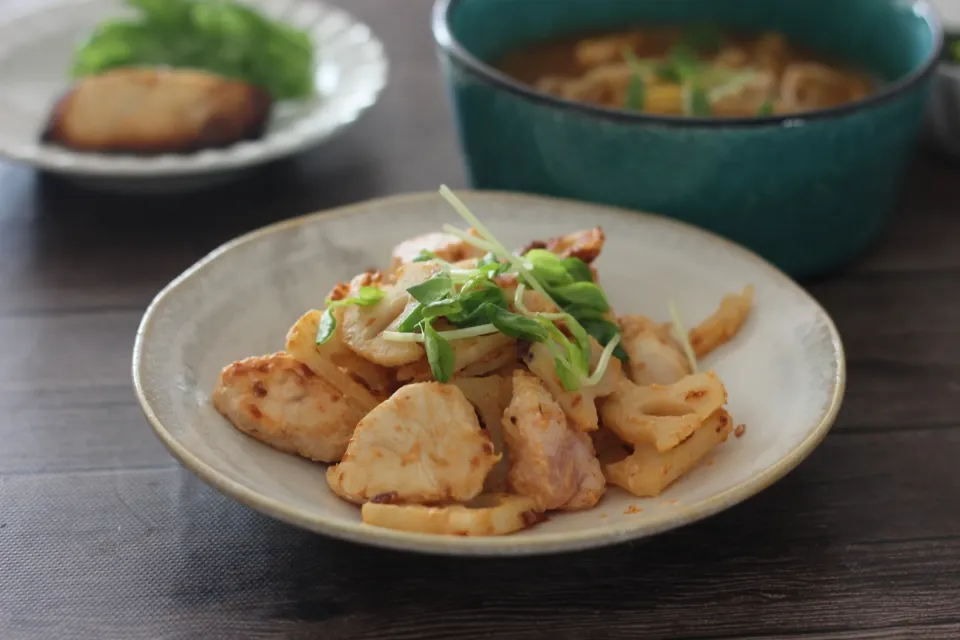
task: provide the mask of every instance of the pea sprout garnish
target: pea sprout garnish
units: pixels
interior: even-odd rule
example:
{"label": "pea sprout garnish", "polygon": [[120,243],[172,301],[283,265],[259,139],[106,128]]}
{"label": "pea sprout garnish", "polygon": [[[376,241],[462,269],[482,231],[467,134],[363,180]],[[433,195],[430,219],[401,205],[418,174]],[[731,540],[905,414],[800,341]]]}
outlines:
{"label": "pea sprout garnish", "polygon": [[689,362],[692,373],[696,373],[698,369],[698,365],[696,355],[689,338],[689,334],[685,326],[674,301],[669,301],[669,311],[672,320],[674,336],[680,343]]}
{"label": "pea sprout garnish", "polygon": [[[444,224],[444,231],[485,252],[474,269],[461,269],[438,259],[435,254],[422,250],[415,261],[437,261],[442,268],[427,280],[407,290],[416,302],[399,322],[395,331],[383,332],[383,338],[391,341],[424,343],[432,373],[437,381],[446,382],[452,378],[456,361],[450,342],[500,333],[516,339],[546,344],[553,356],[558,378],[568,391],[599,384],[613,356],[627,358],[620,347],[619,327],[603,316],[610,310],[605,294],[594,282],[590,268],[579,258],[561,258],[545,250],[533,249],[520,256],[509,251],[448,187],[442,186],[439,193],[471,227],[472,232]],[[539,294],[555,312],[532,312],[522,302],[528,287]],[[513,298],[515,313],[495,278],[513,274],[517,279],[517,291]],[[591,372],[593,349],[590,336],[604,348]],[[439,331],[434,324],[440,320],[454,328]]]}

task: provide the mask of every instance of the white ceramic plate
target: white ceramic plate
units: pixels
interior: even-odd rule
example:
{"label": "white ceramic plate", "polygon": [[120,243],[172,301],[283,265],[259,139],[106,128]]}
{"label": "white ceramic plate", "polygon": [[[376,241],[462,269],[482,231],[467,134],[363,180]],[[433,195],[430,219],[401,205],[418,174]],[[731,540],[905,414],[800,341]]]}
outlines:
{"label": "white ceramic plate", "polygon": [[704,518],[757,493],[791,470],[811,452],[829,430],[842,400],[845,376],[843,349],[834,325],[821,307],[796,284],[757,256],[711,234],[664,218],[576,202],[490,192],[463,192],[464,201],[508,247],[599,224],[606,230],[608,241],[597,265],[604,287],[618,313],[637,312],[666,320],[671,297],[690,324],[712,312],[723,295],[755,284],[756,310],[737,338],[703,362],[717,371],[729,391],[729,408],[735,421],[747,425],[745,434],[720,446],[710,461],[675,483],[658,499],[639,499],[612,488],[597,507],[584,512],[553,514],[550,520],[518,534],[497,538],[458,538],[404,533],[362,525],[358,509],[334,496],[325,483],[324,466],[273,450],[236,430],[213,409],[208,398],[221,368],[233,360],[282,350],[286,331],[305,310],[320,307],[331,286],[375,265],[387,265],[394,243],[460,221],[438,194],[421,194],[384,199],[283,222],[243,236],[211,253],[165,288],[148,308],[137,335],[133,357],[134,383],[141,405],[159,437],[185,466],[224,493],[264,513],[308,529],[359,542],[407,550],[466,555],[533,554],[594,547],[654,534]]}
{"label": "white ceramic plate", "polygon": [[74,152],[38,141],[54,102],[70,85],[68,74],[74,50],[103,19],[135,15],[118,0],[50,0],[40,3],[31,3],[26,10],[11,10],[0,15],[0,155],[87,182],[94,186],[120,190],[183,190],[234,178],[244,169],[312,147],[348,126],[376,101],[387,79],[388,67],[383,48],[369,28],[342,11],[313,0],[241,0],[248,4],[310,33],[317,47],[316,98],[278,104],[265,137],[258,140],[243,142],[227,148],[180,155],[168,154],[148,157]]}

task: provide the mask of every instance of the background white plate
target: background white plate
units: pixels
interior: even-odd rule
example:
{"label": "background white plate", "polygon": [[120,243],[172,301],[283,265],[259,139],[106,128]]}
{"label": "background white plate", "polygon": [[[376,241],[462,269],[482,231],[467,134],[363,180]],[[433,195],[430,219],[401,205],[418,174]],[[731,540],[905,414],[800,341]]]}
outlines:
{"label": "background white plate", "polygon": [[948,30],[954,30],[960,27],[960,0],[931,0],[931,3],[939,14],[944,27]]}
{"label": "background white plate", "polygon": [[[684,319],[691,325],[713,311],[723,295],[755,284],[756,310],[737,338],[703,362],[716,370],[726,385],[734,422],[747,424],[743,438],[731,438],[712,455],[711,461],[679,480],[658,499],[639,499],[613,488],[596,508],[583,512],[552,515],[549,521],[516,535],[499,538],[457,538],[403,533],[362,525],[358,509],[334,496],[325,483],[324,466],[273,450],[237,431],[211,407],[209,396],[221,368],[236,359],[282,350],[286,331],[304,311],[320,306],[332,285],[372,266],[388,264],[392,245],[410,236],[438,229],[443,223],[460,221],[438,194],[422,194],[379,200],[281,223],[240,238],[212,253],[168,286],[150,306],[139,329],[133,355],[133,379],[143,409],[162,441],[185,465],[221,491],[265,513],[309,529],[365,543],[419,551],[477,555],[531,554],[592,547],[652,534],[703,518],[751,496],[787,473],[814,449],[831,426],[843,396],[845,372],[841,341],[827,313],[796,284],[755,255],[709,233],[667,219],[577,202],[489,192],[464,192],[464,201],[508,247],[599,224],[609,239],[596,267],[616,311],[667,319],[668,299],[674,298]],[[625,513],[631,505],[642,509],[641,513]]]}
{"label": "background white plate", "polygon": [[27,10],[0,13],[0,154],[50,171],[81,178],[95,186],[126,190],[161,189],[187,189],[236,177],[238,170],[306,149],[334,135],[353,122],[376,101],[387,79],[388,67],[383,48],[369,28],[342,11],[314,0],[241,0],[271,16],[310,32],[317,48],[316,97],[310,100],[278,103],[266,135],[261,140],[242,142],[231,147],[183,155],[168,154],[148,157],[89,153],[77,153],[38,142],[54,101],[71,85],[68,74],[74,50],[104,18],[135,15],[118,0],[54,0],[31,5]]}

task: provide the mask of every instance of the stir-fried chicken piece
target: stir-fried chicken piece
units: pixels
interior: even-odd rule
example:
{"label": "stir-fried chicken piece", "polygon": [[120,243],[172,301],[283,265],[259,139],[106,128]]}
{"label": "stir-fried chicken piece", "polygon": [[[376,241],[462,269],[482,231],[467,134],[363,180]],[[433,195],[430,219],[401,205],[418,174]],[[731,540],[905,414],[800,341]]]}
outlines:
{"label": "stir-fried chicken piece", "polygon": [[[622,377],[622,366],[619,359],[611,358],[601,381],[596,386],[582,387],[576,391],[567,391],[563,386],[557,374],[553,354],[545,343],[536,343],[531,346],[525,361],[531,372],[537,375],[563,409],[571,424],[582,431],[594,431],[599,426],[596,400],[614,392],[618,382]],[[597,365],[603,349],[591,338],[593,353],[591,369]]]}
{"label": "stir-fried chicken piece", "polygon": [[589,264],[599,256],[605,242],[605,235],[599,226],[592,229],[578,231],[551,239],[547,241],[534,241],[525,246],[521,251],[521,255],[532,249],[545,249],[563,258],[576,257]]}
{"label": "stir-fried chicken piece", "polygon": [[621,329],[622,345],[629,358],[627,365],[630,378],[639,385],[660,384],[670,384],[682,378],[691,372],[690,364],[679,343],[670,335],[670,324],[658,324],[641,315],[624,315],[617,318]]}
{"label": "stir-fried chicken piece", "polygon": [[517,371],[513,378],[513,395],[502,421],[510,464],[508,479],[513,490],[518,494],[534,498],[541,509],[578,509],[589,508],[598,502],[605,489],[605,482],[589,436],[569,426],[563,410],[541,383],[537,377],[525,372]]}
{"label": "stir-fried chicken piece", "polygon": [[404,263],[411,263],[420,255],[421,251],[427,251],[433,253],[438,259],[453,263],[483,256],[483,251],[471,245],[454,235],[441,232],[433,232],[411,238],[397,245],[393,251],[393,269]]}
{"label": "stir-fried chicken piece", "polygon": [[285,352],[267,356],[247,358],[224,367],[212,397],[214,407],[243,432],[284,452],[295,453],[315,461],[334,462],[341,458],[357,423],[363,416],[363,412],[345,401],[343,396],[309,368]]}
{"label": "stir-fried chicken piece", "polygon": [[[397,271],[396,285],[382,287],[386,295],[374,306],[349,305],[343,309],[341,333],[344,344],[364,359],[386,367],[395,367],[416,362],[425,356],[424,348],[418,343],[388,341],[382,337],[382,331],[394,329],[408,308],[414,303],[406,289],[430,278],[439,266],[434,261],[402,265]],[[356,296],[362,286],[370,286],[370,274],[361,274],[351,282],[349,296]]]}
{"label": "stir-fried chicken piece", "polygon": [[430,382],[406,385],[360,420],[340,464],[327,470],[327,480],[332,489],[343,498],[356,503],[369,501],[430,503],[469,500],[481,493],[486,476],[499,459],[490,440],[481,428],[474,408],[456,386]]}

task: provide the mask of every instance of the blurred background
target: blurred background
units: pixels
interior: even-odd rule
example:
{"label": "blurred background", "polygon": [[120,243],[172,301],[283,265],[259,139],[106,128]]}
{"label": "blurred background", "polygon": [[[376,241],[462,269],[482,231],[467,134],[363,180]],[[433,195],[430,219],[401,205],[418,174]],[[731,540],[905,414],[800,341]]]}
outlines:
{"label": "blurred background", "polygon": [[[955,404],[960,382],[960,305],[955,294],[960,258],[960,52],[951,36],[960,32],[960,0],[934,0],[945,30],[922,1],[878,0],[675,0],[463,0],[447,4],[430,0],[273,0],[201,9],[187,22],[174,0],[0,0],[0,363],[0,638],[541,638],[960,638],[960,497],[955,475],[960,433]],[[231,501],[180,468],[147,426],[130,386],[131,348],[144,311],[157,292],[203,256],[238,235],[282,219],[387,195],[436,189],[440,183],[547,194],[659,212],[708,228],[748,245],[801,281],[834,319],[845,342],[849,382],[843,410],[830,436],[796,472],[740,507],[651,542],[563,558],[480,562],[425,558],[360,548],[288,527]],[[838,104],[790,107],[761,98],[747,115],[717,113],[716,104],[760,81],[781,88],[784,75],[729,75],[707,86],[686,80],[674,46],[646,54],[642,44],[614,47],[616,76],[596,94],[577,93],[592,68],[509,75],[505,55],[528,50],[561,25],[572,39],[637,20],[719,16],[825,47],[828,68],[853,73],[872,60],[889,76],[861,96],[855,80]],[[193,70],[201,59],[214,73],[159,74],[172,59]],[[662,89],[676,98],[658,114],[650,97]],[[722,66],[706,54],[692,61],[696,68]],[[829,52],[847,52],[850,65],[832,62]]]}

